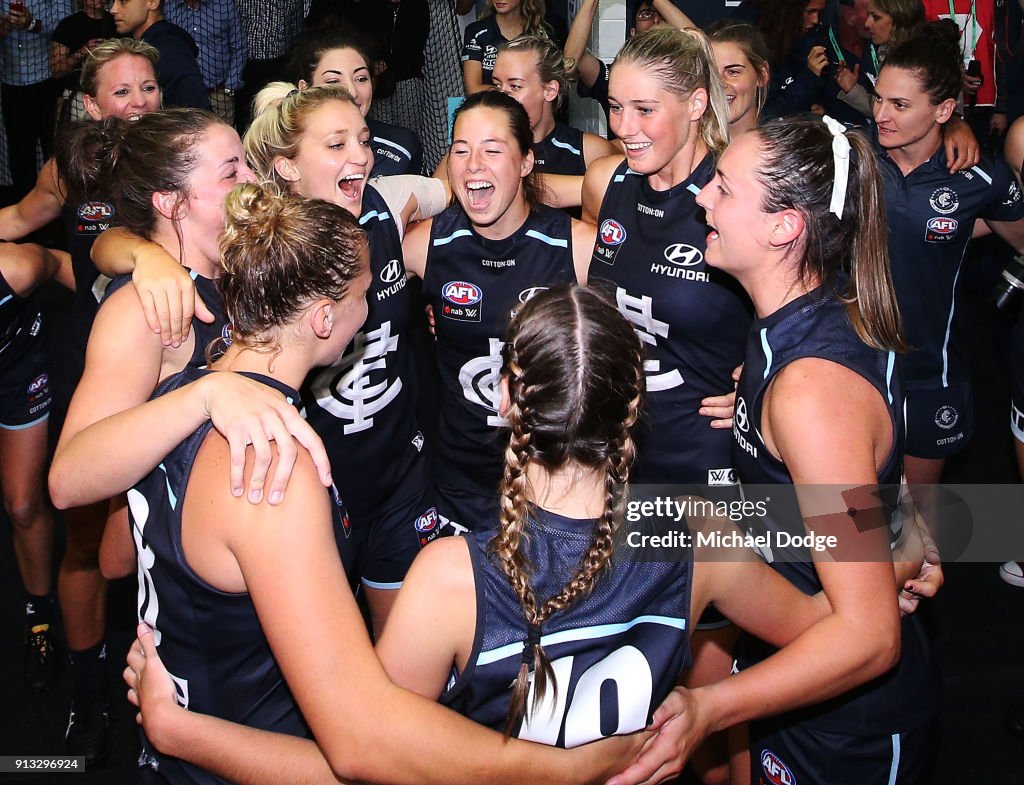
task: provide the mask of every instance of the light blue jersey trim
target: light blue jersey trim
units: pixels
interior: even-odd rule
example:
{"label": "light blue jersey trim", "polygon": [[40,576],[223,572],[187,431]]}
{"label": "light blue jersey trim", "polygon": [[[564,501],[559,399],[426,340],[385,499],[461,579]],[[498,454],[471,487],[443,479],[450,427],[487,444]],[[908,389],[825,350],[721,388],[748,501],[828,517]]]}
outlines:
{"label": "light blue jersey trim", "polygon": [[390,215],[387,211],[381,212],[374,210],[361,216],[358,223],[362,226],[375,217],[379,223],[390,219]]}
{"label": "light blue jersey trim", "polygon": [[767,328],[761,328],[760,335],[762,347],[766,360],[766,367],[762,378],[767,379],[772,368],[773,354],[767,339]]}
{"label": "light blue jersey trim", "polygon": [[0,300],[0,306],[2,306],[12,299],[13,299],[13,295],[9,295]]}
{"label": "light blue jersey trim", "polygon": [[568,248],[568,241],[565,239],[554,238],[532,229],[530,229],[524,235],[541,241],[551,246],[564,248]]}
{"label": "light blue jersey trim", "polygon": [[176,495],[172,490],[164,463],[160,463],[157,467],[165,473],[165,480],[171,508],[176,509],[178,499]]}
{"label": "light blue jersey trim", "polygon": [[471,236],[472,232],[468,229],[458,229],[450,235],[446,237],[434,239],[433,244],[434,247],[445,245],[453,241],[459,237],[466,236]]}
{"label": "light blue jersey trim", "polygon": [[900,736],[898,733],[891,736],[893,750],[891,767],[888,781],[888,785],[896,785],[900,758],[901,748]]}
{"label": "light blue jersey trim", "polygon": [[975,166],[970,169],[984,180],[991,186],[993,182],[991,176],[986,172],[979,167]]}
{"label": "light blue jersey trim", "polygon": [[365,578],[361,578],[361,583],[365,586],[369,588],[381,590],[397,590],[401,588],[403,582],[385,583],[372,581]]}
{"label": "light blue jersey trim", "polygon": [[[963,254],[962,256],[954,278],[951,295],[951,305],[947,321],[947,325],[942,346],[942,388],[948,388],[948,349],[955,310],[957,285],[963,261]],[[969,246],[965,246],[964,253],[965,254]]]}
{"label": "light blue jersey trim", "polygon": [[557,139],[553,138],[551,140],[551,144],[555,146],[569,151],[575,155],[580,156],[582,152],[567,142],[563,142]]}
{"label": "light blue jersey trim", "polygon": [[[685,619],[662,616],[645,615],[624,623],[602,625],[566,630],[541,636],[541,645],[546,647],[567,641],[590,640],[621,634],[640,624],[649,623],[671,627],[681,630],[687,630],[687,623]],[[476,664],[480,666],[500,661],[511,656],[522,654],[523,642],[520,641],[481,653],[477,657]]]}
{"label": "light blue jersey trim", "polygon": [[412,158],[411,152],[400,145],[390,140],[380,137],[373,137],[373,141],[378,142],[394,149],[402,153],[404,153],[407,158]]}
{"label": "light blue jersey trim", "polygon": [[887,397],[890,405],[894,402],[891,385],[896,359],[895,351],[889,351],[888,356],[886,374]]}
{"label": "light blue jersey trim", "polygon": [[702,189],[694,184],[692,183],[687,186],[687,190],[695,195],[699,195]]}
{"label": "light blue jersey trim", "polygon": [[0,424],[0,430],[13,431],[25,430],[33,427],[47,420],[49,416],[49,412],[48,412],[39,418],[28,423],[17,425],[10,425]]}

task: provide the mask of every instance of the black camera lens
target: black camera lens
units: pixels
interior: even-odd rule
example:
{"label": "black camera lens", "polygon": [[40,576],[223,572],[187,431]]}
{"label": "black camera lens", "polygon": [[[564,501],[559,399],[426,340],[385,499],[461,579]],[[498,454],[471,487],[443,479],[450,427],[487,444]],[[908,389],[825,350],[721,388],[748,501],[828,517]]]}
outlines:
{"label": "black camera lens", "polygon": [[1001,274],[1001,278],[993,293],[993,299],[997,308],[1004,313],[1011,314],[1019,309],[1024,292],[1024,254],[1013,257]]}

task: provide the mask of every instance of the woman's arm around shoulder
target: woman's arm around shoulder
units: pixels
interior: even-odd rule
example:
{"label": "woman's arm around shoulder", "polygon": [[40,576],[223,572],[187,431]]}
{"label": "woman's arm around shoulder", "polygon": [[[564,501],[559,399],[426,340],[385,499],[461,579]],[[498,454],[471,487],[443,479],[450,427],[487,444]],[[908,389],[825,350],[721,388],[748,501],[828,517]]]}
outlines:
{"label": "woman's arm around shoulder", "polygon": [[583,137],[584,157],[585,162],[588,167],[600,158],[612,155],[621,155],[621,150],[612,142],[598,135],[584,131]]}
{"label": "woman's arm around shoulder", "polygon": [[431,543],[417,556],[405,578],[376,649],[377,654],[389,678],[397,685],[434,701],[441,695],[455,663],[462,670],[471,651],[476,630],[476,590],[471,559],[464,537],[445,537]]}
{"label": "woman's arm around shoulder", "polygon": [[624,160],[623,156],[611,155],[598,159],[593,165],[589,166],[584,177],[582,198],[583,220],[596,225],[602,203],[614,171]]}
{"label": "woman's arm around shoulder", "polygon": [[188,270],[159,244],[135,235],[123,228],[115,227],[100,234],[92,246],[91,257],[98,270],[112,277],[130,274],[144,311],[146,320],[153,332],[160,333],[164,345],[176,347],[187,339],[193,314],[208,324],[215,319],[196,292],[194,283]]}

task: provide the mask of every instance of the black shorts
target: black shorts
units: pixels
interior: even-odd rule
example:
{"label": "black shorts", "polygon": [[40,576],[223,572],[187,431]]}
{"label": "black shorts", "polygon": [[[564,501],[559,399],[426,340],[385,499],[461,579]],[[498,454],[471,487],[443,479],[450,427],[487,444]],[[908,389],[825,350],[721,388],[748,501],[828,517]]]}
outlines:
{"label": "black shorts", "polygon": [[436,524],[436,514],[432,515],[428,487],[423,487],[417,492],[396,503],[373,518],[360,520],[358,525],[365,528],[365,537],[362,545],[365,551],[362,559],[360,580],[363,585],[369,588],[388,590],[399,590],[410,566],[421,548],[438,535],[439,528]]}
{"label": "black shorts", "polygon": [[17,337],[17,358],[8,363],[0,363],[0,430],[19,430],[29,428],[47,419],[51,405],[50,372],[45,324],[41,313],[38,313],[30,330]]}
{"label": "black shorts", "polygon": [[436,508],[443,535],[458,535],[479,528],[483,525],[496,525],[498,519],[499,509],[497,490],[491,495],[485,496],[456,487],[439,485],[435,488],[436,496]]}
{"label": "black shorts", "polygon": [[965,382],[944,387],[921,389],[908,389],[906,393],[906,419],[907,435],[905,453],[910,456],[927,459],[943,459],[953,456],[965,448],[974,431],[974,419],[973,398],[969,383]]}
{"label": "black shorts", "polygon": [[926,767],[932,741],[931,724],[905,732],[873,736],[855,736],[819,730],[802,724],[786,724],[783,716],[753,722],[750,726],[750,750],[751,782],[755,785],[798,785],[804,783],[822,785],[863,785],[868,782],[883,785],[916,785]]}

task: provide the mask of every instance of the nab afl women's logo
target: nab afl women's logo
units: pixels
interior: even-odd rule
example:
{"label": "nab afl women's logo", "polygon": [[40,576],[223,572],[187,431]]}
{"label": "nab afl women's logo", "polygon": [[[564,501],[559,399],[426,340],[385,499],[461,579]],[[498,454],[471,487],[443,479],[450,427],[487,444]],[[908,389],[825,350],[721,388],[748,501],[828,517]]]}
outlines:
{"label": "nab afl women's logo", "polygon": [[772,785],[796,785],[796,779],[791,770],[782,761],[776,754],[769,750],[765,749],[762,753],[761,758],[761,765],[767,782],[772,783]]}
{"label": "nab afl women's logo", "polygon": [[624,228],[620,223],[613,219],[606,219],[601,225],[599,233],[601,242],[608,246],[617,246],[622,244],[626,238],[626,232]]}
{"label": "nab afl women's logo", "polygon": [[424,533],[428,533],[432,531],[436,528],[438,521],[438,515],[435,507],[430,507],[423,515],[419,516],[414,525],[417,531]]}
{"label": "nab afl women's logo", "polygon": [[455,305],[460,306],[472,305],[480,301],[482,297],[482,293],[478,287],[472,283],[461,281],[453,281],[448,283],[443,287],[442,294],[444,299]]}
{"label": "nab afl women's logo", "polygon": [[957,193],[950,188],[946,187],[941,187],[934,190],[929,199],[929,203],[934,210],[942,214],[950,214],[959,208],[959,201]]}
{"label": "nab afl women's logo", "polygon": [[78,215],[81,220],[93,222],[108,220],[113,216],[113,209],[111,205],[101,202],[86,202],[79,207],[78,211]]}

